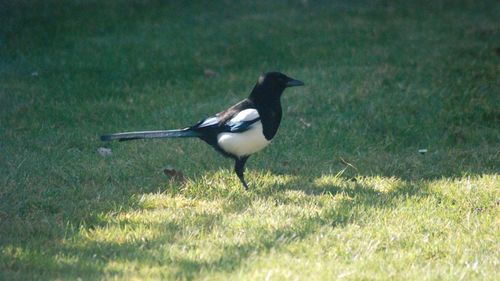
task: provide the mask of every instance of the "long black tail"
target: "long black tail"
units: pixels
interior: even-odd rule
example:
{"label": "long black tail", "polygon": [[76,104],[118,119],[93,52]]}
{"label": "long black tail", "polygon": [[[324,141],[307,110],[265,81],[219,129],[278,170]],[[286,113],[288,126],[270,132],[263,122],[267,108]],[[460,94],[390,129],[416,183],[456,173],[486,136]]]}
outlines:
{"label": "long black tail", "polygon": [[197,132],[189,128],[184,128],[186,129],[174,130],[147,131],[128,132],[118,133],[100,136],[101,141],[109,141],[114,140],[125,141],[139,139],[164,138],[168,138],[191,137],[197,137],[202,136]]}

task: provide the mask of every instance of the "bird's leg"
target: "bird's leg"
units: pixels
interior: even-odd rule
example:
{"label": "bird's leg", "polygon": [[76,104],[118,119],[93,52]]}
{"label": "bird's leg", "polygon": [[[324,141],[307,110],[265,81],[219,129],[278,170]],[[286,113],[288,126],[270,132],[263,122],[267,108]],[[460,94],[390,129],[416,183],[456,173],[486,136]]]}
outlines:
{"label": "bird's leg", "polygon": [[244,179],[244,166],[248,158],[248,156],[244,156],[246,157],[238,158],[237,158],[235,162],[235,166],[234,170],[246,190],[248,190],[248,186]]}

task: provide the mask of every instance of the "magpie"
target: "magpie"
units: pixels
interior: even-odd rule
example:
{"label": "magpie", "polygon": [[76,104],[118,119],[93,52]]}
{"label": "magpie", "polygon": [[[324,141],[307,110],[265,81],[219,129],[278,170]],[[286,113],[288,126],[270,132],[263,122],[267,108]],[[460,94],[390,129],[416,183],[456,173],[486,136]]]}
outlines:
{"label": "magpie", "polygon": [[281,96],[285,89],[289,87],[305,85],[302,81],[291,78],[280,72],[269,72],[260,76],[248,98],[241,101],[216,115],[203,119],[194,125],[187,128],[172,130],[125,132],[100,136],[102,141],[108,141],[115,140],[124,141],[140,139],[161,138],[198,138],[210,145],[223,155],[235,160],[234,170],[245,189],[249,189],[244,177],[244,166],[249,156],[265,148],[271,141],[276,134],[282,118]]}

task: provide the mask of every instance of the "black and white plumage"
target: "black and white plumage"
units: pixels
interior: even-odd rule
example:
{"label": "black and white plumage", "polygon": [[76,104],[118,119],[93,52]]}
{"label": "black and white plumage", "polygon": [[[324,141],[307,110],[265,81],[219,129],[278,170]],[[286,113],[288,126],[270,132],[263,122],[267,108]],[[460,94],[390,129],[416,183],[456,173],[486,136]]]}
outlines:
{"label": "black and white plumage", "polygon": [[244,166],[249,156],[265,148],[271,141],[277,132],[282,118],[282,111],[280,98],[284,90],[288,87],[305,85],[304,83],[278,72],[270,72],[261,76],[251,92],[250,96],[229,108],[211,117],[206,118],[194,125],[183,129],[175,130],[128,132],[100,136],[102,141],[118,140],[122,141],[138,139],[159,138],[198,137],[213,147],[222,154],[235,160],[235,171],[244,187],[248,190],[248,186],[244,178]]}

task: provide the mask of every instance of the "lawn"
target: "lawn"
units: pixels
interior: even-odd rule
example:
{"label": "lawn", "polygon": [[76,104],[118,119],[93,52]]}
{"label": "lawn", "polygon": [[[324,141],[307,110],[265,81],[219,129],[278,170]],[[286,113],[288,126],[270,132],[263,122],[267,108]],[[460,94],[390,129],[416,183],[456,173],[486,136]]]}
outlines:
{"label": "lawn", "polygon": [[[0,1],[0,280],[458,280],[500,280],[500,3],[496,1],[237,1],[116,1],[48,1]],[[232,171],[233,163],[197,139],[185,139],[100,143],[100,134],[129,130],[173,129],[188,126],[246,97],[262,71],[278,70],[305,82],[307,86],[288,89],[283,96],[284,118],[279,132],[269,147],[248,160],[246,177],[251,189],[244,191]],[[112,154],[104,157],[97,152],[100,147],[111,148]],[[173,169],[182,176],[165,175],[164,168]]]}

